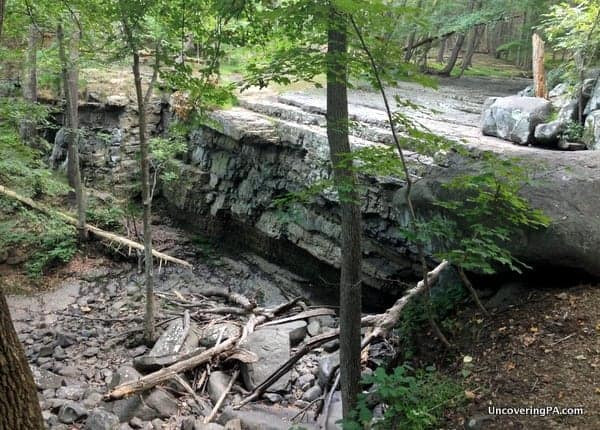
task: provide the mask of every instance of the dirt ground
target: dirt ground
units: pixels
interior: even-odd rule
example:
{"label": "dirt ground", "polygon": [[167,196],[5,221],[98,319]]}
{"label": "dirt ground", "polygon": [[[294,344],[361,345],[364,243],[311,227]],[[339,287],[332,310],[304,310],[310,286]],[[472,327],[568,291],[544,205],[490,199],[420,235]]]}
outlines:
{"label": "dirt ground", "polygon": [[[422,363],[435,363],[441,371],[463,382],[468,403],[462,410],[448,411],[444,429],[517,429],[536,430],[559,429],[600,429],[600,375],[598,371],[600,364],[600,289],[597,285],[586,284],[566,289],[562,287],[524,288],[514,290],[502,301],[491,299],[495,307],[491,318],[483,318],[471,308],[456,315],[454,323],[458,330],[449,337],[455,351],[445,351],[429,336],[424,336],[418,356]],[[583,415],[565,415],[551,414],[545,416],[490,414],[489,407],[503,408],[538,407],[577,408],[583,408]]]}

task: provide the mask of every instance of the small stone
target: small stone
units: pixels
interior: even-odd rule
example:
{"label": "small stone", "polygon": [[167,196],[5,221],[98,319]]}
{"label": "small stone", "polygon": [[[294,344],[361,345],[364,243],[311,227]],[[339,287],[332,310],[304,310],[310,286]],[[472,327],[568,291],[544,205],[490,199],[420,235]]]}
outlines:
{"label": "small stone", "polygon": [[85,423],[84,430],[120,430],[120,425],[119,420],[117,416],[105,410],[99,408],[95,408],[90,414],[87,419]]}
{"label": "small stone", "polygon": [[309,319],[309,323],[307,329],[309,335],[312,336],[316,336],[320,333],[321,327],[320,321],[314,318],[310,318],[312,319]]}
{"label": "small stone", "polygon": [[88,348],[83,351],[83,356],[87,358],[93,357],[97,355],[100,351],[98,347],[90,347],[92,348]]}
{"label": "small stone", "polygon": [[73,402],[67,402],[60,407],[58,414],[58,418],[60,422],[67,424],[71,424],[86,417],[88,414],[87,410],[81,404]]}
{"label": "small stone", "polygon": [[216,403],[222,394],[226,390],[231,378],[227,373],[220,371],[216,371],[211,373],[208,383],[208,391],[210,398],[213,403]]}
{"label": "small stone", "polygon": [[67,358],[67,355],[64,349],[59,345],[55,347],[53,354],[53,359],[61,361]]}
{"label": "small stone", "polygon": [[95,407],[99,405],[101,402],[103,397],[101,393],[95,392],[91,392],[91,393],[87,395],[85,399],[83,401],[84,406],[90,409]]}
{"label": "small stone", "polygon": [[86,389],[76,386],[67,386],[65,387],[61,387],[56,390],[56,397],[69,400],[78,401],[82,399]]}
{"label": "small stone", "polygon": [[57,332],[55,336],[55,341],[57,345],[63,348],[65,348],[71,346],[75,344],[75,339],[73,335],[61,332]]}
{"label": "small stone", "polygon": [[266,393],[262,396],[265,398],[270,402],[276,404],[280,403],[282,401],[283,397],[280,395],[276,393]]}
{"label": "small stone", "polygon": [[129,421],[129,425],[133,428],[136,429],[140,429],[143,427],[144,423],[139,417],[134,417]]}
{"label": "small stone", "polygon": [[310,388],[303,394],[302,399],[303,400],[308,402],[312,402],[318,398],[322,395],[322,391],[321,387],[317,384]]}
{"label": "small stone", "polygon": [[307,389],[312,385],[316,378],[314,377],[316,376],[311,373],[301,375],[296,382],[296,383],[302,390],[306,390]]}
{"label": "small stone", "polygon": [[318,369],[318,378],[320,386],[326,386],[329,382],[336,368],[339,367],[340,361],[340,356],[338,352],[331,354],[327,355],[321,358]]}

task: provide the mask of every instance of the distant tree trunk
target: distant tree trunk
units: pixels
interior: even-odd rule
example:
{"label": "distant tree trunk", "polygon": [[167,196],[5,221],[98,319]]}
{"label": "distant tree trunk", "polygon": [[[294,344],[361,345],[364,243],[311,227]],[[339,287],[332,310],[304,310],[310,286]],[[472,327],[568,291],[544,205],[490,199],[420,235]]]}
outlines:
{"label": "distant tree trunk", "polygon": [[[37,51],[38,35],[37,28],[31,23],[28,30],[27,61],[25,82],[23,88],[23,95],[26,100],[32,103],[37,102]],[[36,122],[28,118],[26,118],[21,121],[20,128],[20,137],[26,142],[33,143],[36,137]]]}
{"label": "distant tree trunk", "polygon": [[471,30],[472,31],[468,41],[467,50],[463,58],[461,69],[460,74],[459,72],[459,77],[462,77],[465,71],[472,66],[472,58],[475,52],[475,49],[479,38],[480,30],[477,26]]}
{"label": "distant tree trunk", "polygon": [[538,33],[534,31],[532,38],[532,53],[534,84],[534,95],[537,97],[547,98],[547,90],[544,63],[544,43]]}
{"label": "distant tree trunk", "polygon": [[13,430],[44,430],[44,425],[35,385],[27,360],[12,323],[7,302],[0,287],[0,429]]}
{"label": "distant tree trunk", "polygon": [[6,0],[0,0],[0,41],[2,38],[3,26],[5,11]]}
{"label": "distant tree trunk", "polygon": [[349,127],[347,89],[347,18],[343,15],[339,14],[331,6],[328,33],[327,69],[327,131],[330,153],[339,200],[341,216],[341,258],[340,299],[340,364],[343,412],[345,418],[355,405],[360,388],[360,366],[361,338],[360,334],[361,296],[361,216],[355,175],[350,166],[340,164],[351,151],[348,132]]}
{"label": "distant tree trunk", "polygon": [[446,46],[448,39],[448,37],[446,37],[441,40],[439,49],[437,55],[437,61],[438,63],[442,63],[444,62],[444,58]]}
{"label": "distant tree trunk", "polygon": [[59,23],[57,27],[57,36],[59,47],[59,54],[62,70],[62,76],[65,96],[66,133],[68,148],[68,176],[70,185],[74,188],[76,196],[78,226],[77,227],[80,240],[85,240],[87,237],[87,232],[85,227],[86,219],[85,198],[79,163],[79,141],[78,96],[78,73],[80,30],[74,30],[71,36],[70,47],[70,58],[67,58],[64,33],[62,23]]}
{"label": "distant tree trunk", "polygon": [[151,208],[152,199],[151,192],[149,158],[149,146],[146,134],[146,103],[142,94],[142,89],[139,54],[136,48],[133,49],[133,70],[138,109],[140,149],[141,171],[141,179],[143,214],[143,227],[146,293],[146,312],[144,322],[144,337],[146,342],[150,343],[154,342],[156,336],[154,323],[155,317],[153,268],[152,249]]}
{"label": "distant tree trunk", "polygon": [[[412,30],[410,34],[407,43],[405,52],[404,61],[408,63],[411,59],[414,53],[414,47],[416,36],[416,30]],[[416,6],[417,9],[420,9],[422,5],[422,0],[419,0]]]}
{"label": "distant tree trunk", "polygon": [[456,64],[457,60],[465,39],[465,34],[459,34],[456,42],[453,48],[452,52],[446,65],[442,71],[438,74],[445,76],[450,76],[450,75]]}

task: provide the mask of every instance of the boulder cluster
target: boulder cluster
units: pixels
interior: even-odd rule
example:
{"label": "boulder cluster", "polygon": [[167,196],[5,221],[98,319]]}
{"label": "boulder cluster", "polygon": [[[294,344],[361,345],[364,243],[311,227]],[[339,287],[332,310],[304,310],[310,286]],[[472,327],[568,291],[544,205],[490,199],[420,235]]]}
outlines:
{"label": "boulder cluster", "polygon": [[482,114],[482,131],[484,135],[495,136],[522,145],[539,146],[563,150],[600,149],[600,80],[597,72],[590,74],[596,76],[587,78],[579,85],[572,86],[565,82],[557,84],[548,94],[548,99],[533,96],[533,88],[529,86],[514,96],[502,97],[491,97],[486,100]]}

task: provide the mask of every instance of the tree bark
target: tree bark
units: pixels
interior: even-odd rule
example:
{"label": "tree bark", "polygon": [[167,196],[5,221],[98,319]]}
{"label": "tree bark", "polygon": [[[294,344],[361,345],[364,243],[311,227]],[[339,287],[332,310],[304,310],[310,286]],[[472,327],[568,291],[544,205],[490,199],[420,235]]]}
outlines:
{"label": "tree bark", "polygon": [[0,40],[2,39],[3,29],[3,25],[5,13],[5,9],[6,1],[4,0],[0,0]]}
{"label": "tree bark", "polygon": [[142,91],[139,54],[137,48],[133,48],[133,71],[138,109],[139,129],[141,172],[141,179],[143,214],[143,229],[144,249],[145,271],[146,295],[146,313],[144,323],[144,338],[147,343],[152,343],[156,339],[154,322],[155,318],[153,267],[152,248],[151,213],[151,205],[152,199],[151,192],[149,158],[149,146],[146,134],[146,103]]}
{"label": "tree bark", "polygon": [[348,65],[347,52],[347,17],[338,13],[331,7],[329,20],[327,62],[327,132],[334,177],[340,203],[341,221],[341,252],[342,256],[340,286],[340,361],[343,413],[346,417],[354,407],[360,388],[360,358],[361,278],[361,218],[358,193],[356,187],[356,177],[350,165],[341,163],[351,151],[349,142],[348,127],[347,70]]}
{"label": "tree bark", "polygon": [[444,58],[446,46],[448,39],[448,37],[444,37],[446,38],[441,39],[440,46],[437,55],[437,61],[438,63],[442,63],[444,62]]}
{"label": "tree bark", "polygon": [[23,350],[20,344],[11,319],[7,303],[0,287],[0,429],[23,430],[43,430],[44,426],[37,394],[32,375]]}
{"label": "tree bark", "polygon": [[472,60],[479,37],[480,31],[479,27],[474,27],[469,38],[467,50],[463,58],[461,69],[460,74],[459,72],[459,77],[461,77],[467,69],[471,67],[472,63]]}
{"label": "tree bark", "polygon": [[544,43],[538,33],[534,31],[532,38],[532,54],[533,66],[534,88],[534,95],[537,97],[547,98],[548,95],[547,90],[544,63]]}
{"label": "tree bark", "polygon": [[59,47],[59,54],[62,70],[62,76],[65,96],[66,110],[65,108],[67,133],[66,133],[68,148],[68,172],[69,184],[74,188],[76,197],[77,211],[77,227],[80,240],[86,240],[87,236],[86,221],[86,211],[85,198],[79,163],[79,144],[78,93],[78,79],[79,43],[81,35],[78,29],[74,30],[71,36],[70,47],[70,58],[67,58],[65,46],[65,38],[62,23],[59,23],[57,27],[57,36]]}
{"label": "tree bark", "polygon": [[450,56],[448,62],[444,68],[439,74],[443,76],[450,76],[450,75],[456,64],[459,54],[464,42],[465,38],[465,34],[458,34],[457,40],[454,46]]}
{"label": "tree bark", "polygon": [[[25,83],[23,87],[23,93],[24,99],[32,103],[37,102],[37,54],[38,34],[36,26],[33,24],[29,24],[28,35],[27,58]],[[36,137],[36,122],[28,118],[26,118],[21,121],[20,128],[20,136],[25,142],[32,143]]]}

